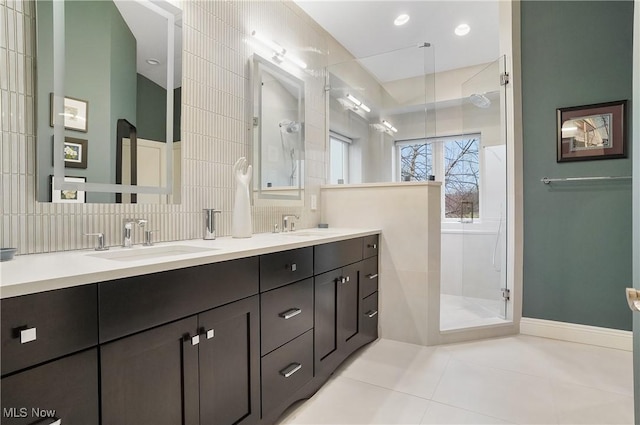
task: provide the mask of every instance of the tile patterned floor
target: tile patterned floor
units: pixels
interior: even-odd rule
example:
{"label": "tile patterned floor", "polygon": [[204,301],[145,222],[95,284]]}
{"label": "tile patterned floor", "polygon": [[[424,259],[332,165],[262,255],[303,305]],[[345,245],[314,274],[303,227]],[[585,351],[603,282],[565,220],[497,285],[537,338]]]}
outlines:
{"label": "tile patterned floor", "polygon": [[632,353],[623,351],[528,336],[518,336],[431,347],[425,347],[382,339],[371,344],[357,353],[342,366],[320,391],[309,400],[296,404],[282,416],[279,425],[318,424],[619,424],[633,424]]}

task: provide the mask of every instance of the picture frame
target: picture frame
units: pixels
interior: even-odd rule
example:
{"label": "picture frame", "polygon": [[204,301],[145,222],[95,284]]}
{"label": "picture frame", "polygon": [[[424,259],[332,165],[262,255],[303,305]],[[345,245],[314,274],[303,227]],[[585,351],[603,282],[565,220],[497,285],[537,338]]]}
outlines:
{"label": "picture frame", "polygon": [[[54,186],[55,178],[53,175],[50,175],[50,202],[55,203],[85,203],[85,191],[61,190],[53,190]],[[86,182],[86,177],[69,176],[65,176],[65,182]]]}
{"label": "picture frame", "polygon": [[557,109],[557,162],[606,159],[627,158],[626,118],[627,100],[618,101]]}
{"label": "picture frame", "polygon": [[69,137],[65,137],[63,154],[64,156],[64,163],[66,168],[73,168],[86,169],[88,160],[88,140]]}
{"label": "picture frame", "polygon": [[[84,100],[64,96],[64,126],[66,130],[70,130],[82,132],[88,132],[88,102]],[[50,109],[51,113],[50,120],[50,126],[53,127],[55,119],[54,97],[52,92],[50,95]]]}

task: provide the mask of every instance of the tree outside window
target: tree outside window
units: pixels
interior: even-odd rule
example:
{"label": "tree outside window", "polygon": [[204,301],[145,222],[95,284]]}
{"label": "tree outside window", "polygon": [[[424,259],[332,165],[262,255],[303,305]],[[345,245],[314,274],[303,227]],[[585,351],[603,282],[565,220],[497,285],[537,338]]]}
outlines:
{"label": "tree outside window", "polygon": [[479,156],[480,138],[478,134],[467,136],[453,136],[449,137],[397,142],[400,177],[401,181],[429,181],[429,176],[437,174],[435,170],[441,170],[437,176],[440,181],[444,180],[443,201],[443,212],[444,218],[467,220],[479,219],[479,197],[480,175]]}

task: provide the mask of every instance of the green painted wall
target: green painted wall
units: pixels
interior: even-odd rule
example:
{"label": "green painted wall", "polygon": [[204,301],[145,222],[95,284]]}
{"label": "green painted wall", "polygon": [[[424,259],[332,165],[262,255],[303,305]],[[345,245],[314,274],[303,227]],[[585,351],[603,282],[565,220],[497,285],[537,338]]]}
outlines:
{"label": "green painted wall", "polygon": [[[152,81],[138,73],[137,78],[137,123],[136,128],[139,138],[166,142],[166,90]],[[173,141],[181,141],[181,88],[174,89],[173,114]]]}
{"label": "green painted wall", "polygon": [[137,117],[136,128],[138,138],[166,142],[166,90],[152,81],[138,73],[137,77],[138,81],[137,93],[138,97],[137,108]]}
{"label": "green painted wall", "polygon": [[632,97],[632,49],[633,1],[522,1],[521,17],[524,159],[524,277],[523,316],[528,317],[627,330],[631,329],[632,319],[625,300],[624,288],[631,285],[631,181],[564,183],[547,186],[540,182],[541,177],[600,176],[631,176],[631,159],[623,159],[556,163],[556,108],[627,99]]}

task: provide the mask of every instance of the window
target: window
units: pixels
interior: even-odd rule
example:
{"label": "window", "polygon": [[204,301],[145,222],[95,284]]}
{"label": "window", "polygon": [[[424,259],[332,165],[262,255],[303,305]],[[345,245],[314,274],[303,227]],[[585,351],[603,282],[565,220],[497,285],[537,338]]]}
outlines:
{"label": "window", "polygon": [[479,182],[480,178],[478,153],[479,149],[479,138],[468,137],[443,142],[444,158],[444,172],[445,178],[444,191],[445,195],[444,202],[444,218],[459,218],[463,220],[471,220],[479,218]]}
{"label": "window", "polygon": [[433,169],[432,152],[432,144],[423,143],[409,143],[400,145],[399,150],[401,181],[427,181],[429,175],[434,175]]}
{"label": "window", "polygon": [[330,184],[334,184],[349,183],[349,148],[351,143],[351,139],[345,137],[334,133],[330,133],[330,171],[329,180]]}
{"label": "window", "polygon": [[471,134],[445,137],[403,141],[396,142],[399,176],[402,181],[428,181],[430,176],[434,176],[436,181],[444,181],[442,202],[443,208],[442,214],[444,219],[471,220],[479,218],[480,184],[480,163],[479,156],[480,134]]}

